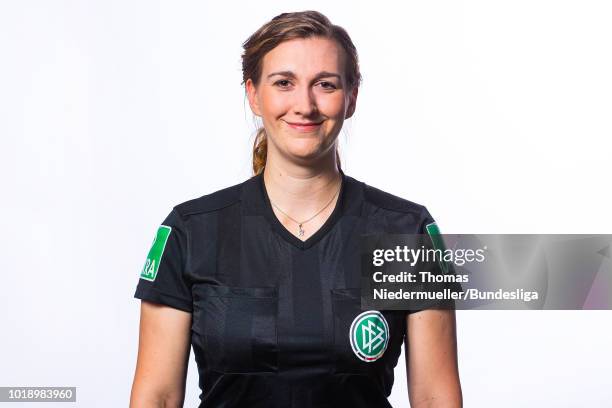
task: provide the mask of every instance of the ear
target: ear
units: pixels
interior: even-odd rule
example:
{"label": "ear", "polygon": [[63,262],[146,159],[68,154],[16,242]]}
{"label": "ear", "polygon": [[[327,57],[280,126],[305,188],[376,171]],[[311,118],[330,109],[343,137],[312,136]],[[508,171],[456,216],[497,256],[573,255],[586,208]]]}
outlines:
{"label": "ear", "polygon": [[349,101],[347,111],[345,118],[346,119],[351,118],[354,113],[356,109],[356,103],[358,92],[358,86],[355,86],[351,91],[349,95]]}
{"label": "ear", "polygon": [[249,102],[250,107],[254,114],[261,117],[261,112],[259,106],[257,95],[257,91],[253,81],[249,78],[245,83],[247,95]]}

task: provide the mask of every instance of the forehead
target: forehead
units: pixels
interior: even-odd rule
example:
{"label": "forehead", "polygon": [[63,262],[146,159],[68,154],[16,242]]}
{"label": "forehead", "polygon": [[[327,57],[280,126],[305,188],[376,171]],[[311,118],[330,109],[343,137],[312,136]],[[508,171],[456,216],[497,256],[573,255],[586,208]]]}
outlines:
{"label": "forehead", "polygon": [[269,73],[275,71],[293,71],[297,76],[315,74],[321,71],[326,71],[342,73],[345,55],[343,49],[335,41],[327,38],[317,37],[303,39],[295,39],[283,42],[270,51],[264,56],[263,61],[262,72],[264,76]]}

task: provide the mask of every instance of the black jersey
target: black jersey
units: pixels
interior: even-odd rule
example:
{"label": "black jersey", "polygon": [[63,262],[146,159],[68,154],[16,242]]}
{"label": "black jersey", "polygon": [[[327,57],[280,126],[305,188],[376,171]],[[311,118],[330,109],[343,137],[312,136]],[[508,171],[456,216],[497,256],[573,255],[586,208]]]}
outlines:
{"label": "black jersey", "polygon": [[374,188],[341,172],[342,180],[338,199],[332,213],[320,229],[304,241],[289,232],[275,216],[266,192],[262,173],[236,185],[175,206],[159,228],[136,289],[134,297],[166,305],[192,313],[191,339],[199,374],[201,407],[351,407],[391,407],[388,401],[394,378],[394,372],[406,331],[406,312],[360,310],[360,235],[370,233],[425,234],[425,226],[434,222],[425,207]]}

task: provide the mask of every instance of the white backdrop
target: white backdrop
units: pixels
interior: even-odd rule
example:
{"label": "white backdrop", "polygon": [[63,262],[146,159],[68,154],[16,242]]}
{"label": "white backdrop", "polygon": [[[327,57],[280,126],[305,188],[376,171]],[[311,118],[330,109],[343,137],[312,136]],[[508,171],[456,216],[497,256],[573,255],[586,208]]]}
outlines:
{"label": "white backdrop", "polygon": [[[250,175],[250,150],[256,128],[241,85],[240,56],[242,42],[258,27],[280,12],[317,9],[348,30],[358,48],[364,80],[354,118],[346,122],[341,138],[343,170],[359,180],[427,206],[445,233],[612,233],[610,163],[612,127],[612,54],[610,50],[612,6],[606,1],[472,0],[373,2],[278,1],[234,2],[114,0],[94,1],[24,1],[0,2],[0,170],[2,185],[0,386],[77,386],[77,407],[127,407],[136,362],[139,302],[131,297],[156,227],[175,204],[242,181]],[[612,399],[612,331],[609,311],[458,311],[459,367],[466,407],[605,407]],[[391,400],[395,407],[407,407],[406,378],[402,355]],[[195,407],[198,400],[197,372],[192,353],[185,407]]]}

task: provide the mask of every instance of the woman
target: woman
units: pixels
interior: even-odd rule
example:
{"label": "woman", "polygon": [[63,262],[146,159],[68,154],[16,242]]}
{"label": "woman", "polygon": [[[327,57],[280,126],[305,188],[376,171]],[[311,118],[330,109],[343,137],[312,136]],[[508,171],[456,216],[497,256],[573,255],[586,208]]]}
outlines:
{"label": "woman", "polygon": [[[454,311],[429,309],[413,313],[393,311],[364,311],[360,309],[359,234],[377,232],[424,233],[425,226],[434,222],[424,207],[361,183],[342,172],[337,149],[338,135],[345,119],[354,114],[360,80],[357,53],[347,33],[316,11],[281,14],[260,28],[244,43],[243,78],[251,110],[264,121],[255,141],[253,156],[254,176],[239,184],[175,206],[159,228],[134,295],[142,300],[138,359],[131,397],[131,407],[171,407],[183,405],[187,364],[191,343],[199,369],[202,407],[387,407],[393,381],[393,370],[405,341],[410,405],[414,407],[461,407],[462,399],[457,367]],[[378,324],[380,341],[369,351],[349,334],[365,319]]]}

